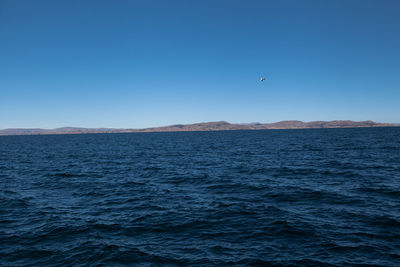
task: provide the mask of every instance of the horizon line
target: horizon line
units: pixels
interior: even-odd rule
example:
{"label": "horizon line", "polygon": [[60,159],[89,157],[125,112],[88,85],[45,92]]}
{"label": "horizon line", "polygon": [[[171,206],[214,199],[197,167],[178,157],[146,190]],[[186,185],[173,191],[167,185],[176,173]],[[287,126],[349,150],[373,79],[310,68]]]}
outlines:
{"label": "horizon line", "polygon": [[379,124],[396,124],[400,125],[400,123],[394,122],[381,122],[370,120],[355,120],[343,119],[341,120],[337,119],[332,120],[312,120],[308,121],[298,120],[284,120],[269,122],[231,122],[224,120],[210,121],[206,121],[186,123],[175,123],[173,124],[143,127],[136,128],[130,127],[95,127],[73,126],[62,126],[49,128],[47,127],[15,127],[1,128],[0,131],[7,130],[26,129],[49,130],[53,130],[69,128],[82,129],[104,129],[127,130],[140,130],[154,128],[168,127],[172,127],[178,125],[206,124],[207,123],[226,123],[234,125],[244,125],[261,124],[265,125],[266,124],[271,124],[285,122],[299,122],[303,123],[328,122],[353,122],[357,123],[366,122],[371,122]]}

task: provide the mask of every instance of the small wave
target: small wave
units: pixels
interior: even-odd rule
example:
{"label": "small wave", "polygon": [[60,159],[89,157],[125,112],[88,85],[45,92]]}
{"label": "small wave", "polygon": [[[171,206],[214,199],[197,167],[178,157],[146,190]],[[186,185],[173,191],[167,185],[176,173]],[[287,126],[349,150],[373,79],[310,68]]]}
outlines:
{"label": "small wave", "polygon": [[399,128],[387,129],[349,129],[250,131],[179,133],[72,135],[0,138],[0,179],[0,266],[156,266],[160,265],[173,266],[350,266],[366,265],[398,267],[399,263],[400,217],[397,209],[400,205],[398,178],[400,157]]}

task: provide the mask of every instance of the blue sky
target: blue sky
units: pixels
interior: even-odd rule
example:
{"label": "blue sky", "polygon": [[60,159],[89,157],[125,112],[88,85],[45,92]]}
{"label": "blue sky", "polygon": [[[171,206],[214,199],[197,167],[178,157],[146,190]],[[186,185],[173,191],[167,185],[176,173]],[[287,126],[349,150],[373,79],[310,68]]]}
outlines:
{"label": "blue sky", "polygon": [[[231,122],[270,122],[293,119],[306,121],[344,119],[400,123],[400,1],[339,0],[331,1],[194,1],[43,1],[0,0],[0,128],[23,127],[55,128],[65,126],[135,128],[207,121],[225,120]],[[260,74],[268,78],[264,83],[259,82]]]}

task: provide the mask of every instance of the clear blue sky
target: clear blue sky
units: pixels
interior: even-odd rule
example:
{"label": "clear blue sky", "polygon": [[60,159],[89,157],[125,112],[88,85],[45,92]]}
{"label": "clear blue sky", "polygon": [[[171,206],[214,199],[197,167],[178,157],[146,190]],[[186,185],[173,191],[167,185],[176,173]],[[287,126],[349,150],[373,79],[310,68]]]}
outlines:
{"label": "clear blue sky", "polygon": [[[270,122],[293,119],[306,121],[344,119],[386,122],[400,122],[400,0],[383,0],[249,1],[110,1],[0,0],[0,128],[21,127],[34,127],[51,128],[65,126],[138,128],[183,123],[224,120],[231,122]],[[260,75],[266,75],[266,82],[259,82]]]}

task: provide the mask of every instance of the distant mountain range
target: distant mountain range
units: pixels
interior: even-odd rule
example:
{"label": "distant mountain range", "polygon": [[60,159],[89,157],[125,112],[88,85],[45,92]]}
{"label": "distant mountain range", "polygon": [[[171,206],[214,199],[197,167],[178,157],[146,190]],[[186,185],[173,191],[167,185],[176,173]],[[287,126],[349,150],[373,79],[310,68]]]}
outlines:
{"label": "distant mountain range", "polygon": [[104,128],[87,128],[67,127],[52,129],[28,128],[30,129],[17,128],[0,130],[0,135],[36,135],[59,134],[73,134],[96,133],[120,133],[143,132],[163,132],[186,131],[209,131],[232,130],[253,130],[276,129],[298,129],[321,128],[344,128],[367,127],[389,127],[400,126],[399,124],[389,123],[378,123],[371,121],[360,121],[360,122],[345,120],[304,122],[301,121],[291,120],[289,121],[283,121],[272,123],[261,123],[239,124],[232,124],[225,121],[209,122],[190,124],[180,124],[161,127],[157,127],[140,129],[126,129]]}

